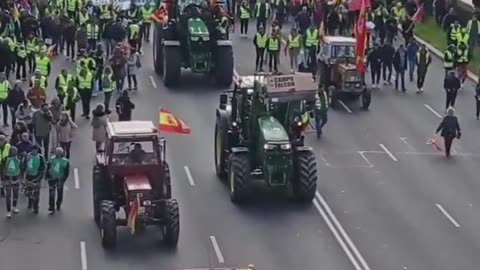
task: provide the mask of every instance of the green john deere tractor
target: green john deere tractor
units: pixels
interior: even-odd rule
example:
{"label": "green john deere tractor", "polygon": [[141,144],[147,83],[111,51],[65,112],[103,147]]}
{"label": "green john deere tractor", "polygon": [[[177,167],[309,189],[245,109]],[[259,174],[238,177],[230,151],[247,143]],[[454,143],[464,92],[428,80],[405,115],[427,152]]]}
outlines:
{"label": "green john deere tractor", "polygon": [[286,192],[292,192],[294,197],[300,201],[312,201],[315,195],[317,183],[317,177],[316,158],[311,148],[304,146],[304,124],[302,117],[306,111],[305,106],[306,102],[315,100],[317,86],[313,80],[311,74],[280,75],[258,74],[251,76],[240,77],[235,83],[234,89],[226,91],[220,95],[220,104],[216,111],[215,142],[215,166],[217,175],[223,180],[228,180],[231,198],[233,202],[245,200],[251,192],[254,182],[262,181],[271,189]]}
{"label": "green john deere tractor", "polygon": [[217,85],[221,87],[229,87],[232,82],[234,66],[233,61],[233,51],[231,42],[227,38],[227,34],[225,31],[228,17],[217,15],[222,2],[218,2],[213,6],[209,5],[209,1],[199,0],[165,0],[163,5],[168,7],[168,18],[165,23],[156,23],[154,29],[154,42],[153,46],[154,64],[155,71],[162,77],[165,85],[169,87],[178,85],[180,82],[182,68],[189,69],[195,73],[206,74],[213,77]]}

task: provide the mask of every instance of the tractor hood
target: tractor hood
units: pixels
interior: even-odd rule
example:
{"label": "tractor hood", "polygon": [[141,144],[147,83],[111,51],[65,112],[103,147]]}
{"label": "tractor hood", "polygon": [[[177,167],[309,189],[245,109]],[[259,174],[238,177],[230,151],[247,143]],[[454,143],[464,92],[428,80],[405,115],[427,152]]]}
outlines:
{"label": "tractor hood", "polygon": [[134,174],[132,175],[128,175],[124,177],[124,181],[127,189],[129,191],[140,191],[151,190],[152,188],[149,180],[147,176],[146,175],[138,174]]}
{"label": "tractor hood", "polygon": [[188,19],[188,30],[190,34],[191,40],[196,41],[200,39],[200,38],[205,41],[210,39],[209,38],[209,33],[208,28],[203,20],[198,17],[193,17]]}
{"label": "tractor hood", "polygon": [[259,117],[258,121],[260,129],[261,132],[266,143],[267,142],[271,142],[275,143],[276,142],[280,143],[283,142],[287,142],[289,141],[289,137],[283,126],[277,119],[272,116],[261,116],[263,117]]}

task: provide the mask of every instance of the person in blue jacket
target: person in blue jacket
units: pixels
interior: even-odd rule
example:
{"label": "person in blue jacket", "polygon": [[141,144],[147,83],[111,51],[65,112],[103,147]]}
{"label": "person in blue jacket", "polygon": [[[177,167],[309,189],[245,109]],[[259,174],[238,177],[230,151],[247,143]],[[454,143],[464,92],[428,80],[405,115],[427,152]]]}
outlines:
{"label": "person in blue jacket", "polygon": [[408,64],[409,78],[410,82],[413,82],[414,78],[414,72],[416,67],[416,63],[417,53],[419,49],[419,46],[415,39],[412,38],[407,47],[407,54]]}

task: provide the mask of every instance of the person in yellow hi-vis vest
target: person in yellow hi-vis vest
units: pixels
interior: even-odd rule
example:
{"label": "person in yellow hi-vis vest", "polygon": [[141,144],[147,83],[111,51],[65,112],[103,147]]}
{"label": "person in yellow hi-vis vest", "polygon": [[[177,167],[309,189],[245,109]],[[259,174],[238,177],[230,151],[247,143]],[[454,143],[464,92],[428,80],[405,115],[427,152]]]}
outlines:
{"label": "person in yellow hi-vis vest", "polygon": [[28,57],[27,51],[23,42],[20,43],[16,45],[16,79],[18,80],[23,79],[21,80],[26,81],[27,74],[26,73],[26,69],[27,55]]}
{"label": "person in yellow hi-vis vest", "polygon": [[271,34],[269,38],[268,37],[266,46],[269,58],[269,70],[270,72],[274,71],[274,72],[278,73],[279,55],[279,53],[281,49],[281,38],[280,33],[277,29],[273,29]]}
{"label": "person in yellow hi-vis vest", "polygon": [[29,35],[26,40],[25,44],[26,44],[27,57],[28,63],[28,72],[31,73],[35,70],[36,66],[35,60],[36,56],[35,57],[36,49],[36,41],[33,35]]}
{"label": "person in yellow hi-vis vest", "polygon": [[291,34],[288,37],[285,48],[285,55],[287,55],[287,50],[289,55],[291,72],[294,73],[298,70],[299,62],[298,64],[298,59],[301,47],[302,41],[301,36],[298,32],[296,28],[293,27],[291,30]]}
{"label": "person in yellow hi-vis vest", "polygon": [[86,66],[83,66],[80,73],[77,77],[77,86],[80,96],[82,104],[83,114],[82,114],[86,119],[90,119],[90,102],[92,97],[92,93],[94,84],[94,77],[92,72],[90,72]]}
{"label": "person in yellow hi-vis vest", "polygon": [[265,32],[264,26],[260,26],[258,31],[255,36],[253,42],[255,46],[256,50],[256,54],[255,69],[257,71],[263,71],[262,67],[263,67],[266,44],[268,39],[268,35]]}
{"label": "person in yellow hi-vis vest", "polygon": [[12,88],[10,82],[8,81],[4,72],[3,72],[1,73],[0,74],[0,103],[2,107],[3,119],[4,127],[8,127],[8,110],[9,112],[7,101],[8,95]]}
{"label": "person in yellow hi-vis vest", "polygon": [[320,36],[319,37],[319,32],[315,25],[312,25],[306,30],[304,40],[303,38],[304,43],[305,53],[307,54],[308,58],[308,65],[307,65],[311,71],[311,72],[315,72],[316,64],[316,53],[318,48]]}
{"label": "person in yellow hi-vis vest", "polygon": [[46,90],[48,86],[48,82],[47,77],[46,77],[42,75],[40,70],[38,69],[36,70],[35,70],[34,74],[31,78],[29,85],[31,87],[33,87],[34,86],[36,81],[39,81],[39,85],[42,89]]}
{"label": "person in yellow hi-vis vest", "polygon": [[142,7],[141,11],[143,19],[143,21],[141,25],[141,33],[145,42],[150,42],[150,30],[152,21],[152,17],[154,13],[154,9],[150,4],[150,2],[146,2],[144,6]]}
{"label": "person in yellow hi-vis vest", "polygon": [[88,50],[95,50],[97,45],[97,41],[99,40],[100,36],[100,27],[91,19],[90,18],[87,22],[86,27],[86,33],[88,41]]}
{"label": "person in yellow hi-vis vest", "polygon": [[401,24],[405,21],[406,17],[406,11],[404,7],[401,2],[397,2],[397,3],[391,10],[391,14],[395,20],[396,20],[397,24]]}
{"label": "person in yellow hi-vis vest", "polygon": [[462,43],[469,44],[470,35],[466,28],[461,28],[460,31],[457,32],[456,37],[457,46]]}
{"label": "person in yellow hi-vis vest", "polygon": [[248,27],[250,16],[251,11],[250,10],[248,1],[245,0],[241,2],[240,9],[240,28],[241,37],[247,37],[248,31]]}
{"label": "person in yellow hi-vis vest", "polygon": [[78,0],[65,0],[66,4],[66,8],[67,14],[71,19],[76,20],[77,18],[77,16],[76,16],[80,6]]}
{"label": "person in yellow hi-vis vest", "polygon": [[111,112],[109,108],[111,97],[113,92],[116,88],[115,83],[115,79],[113,76],[113,72],[109,65],[104,68],[102,79],[101,81],[104,94],[104,100],[105,112],[106,114],[110,114]]}
{"label": "person in yellow hi-vis vest", "polygon": [[68,73],[67,69],[62,69],[60,74],[57,77],[55,83],[55,88],[57,92],[57,95],[61,103],[65,105],[63,102],[65,98],[65,93],[68,86],[70,82],[74,79],[72,75]]}
{"label": "person in yellow hi-vis vest", "polygon": [[136,50],[140,52],[141,46],[141,36],[140,27],[138,23],[134,20],[133,22],[128,25],[127,34],[129,44],[131,48],[135,48]]}
{"label": "person in yellow hi-vis vest", "polygon": [[[3,172],[6,159],[10,154],[11,145],[10,144],[6,136],[2,134],[0,134],[0,172]],[[4,177],[3,173],[0,173],[1,181],[0,196],[4,197],[5,196]]]}
{"label": "person in yellow hi-vis vest", "polygon": [[39,58],[38,56],[36,59],[36,63],[37,67],[40,71],[42,76],[49,77],[51,70],[51,65],[49,57],[48,58],[44,52],[40,52]]}
{"label": "person in yellow hi-vis vest", "polygon": [[80,26],[85,25],[89,22],[90,18],[90,16],[86,8],[84,7],[83,7],[78,14],[78,22]]}

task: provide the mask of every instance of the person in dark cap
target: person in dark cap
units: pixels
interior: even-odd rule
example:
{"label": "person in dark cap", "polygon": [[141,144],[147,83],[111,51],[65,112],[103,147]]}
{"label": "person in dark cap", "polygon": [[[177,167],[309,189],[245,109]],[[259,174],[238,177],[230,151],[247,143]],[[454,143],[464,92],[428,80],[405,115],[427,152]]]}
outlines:
{"label": "person in dark cap", "polygon": [[447,114],[442,120],[437,129],[435,133],[441,132],[441,136],[444,138],[445,154],[447,158],[451,156],[451,148],[454,138],[460,139],[461,135],[461,131],[459,123],[457,117],[453,114],[455,114],[455,110],[452,106],[447,109]]}
{"label": "person in dark cap", "polygon": [[127,90],[124,90],[121,96],[117,99],[116,104],[116,109],[118,116],[119,121],[130,121],[132,118],[132,112],[135,107],[135,106],[131,101]]}

